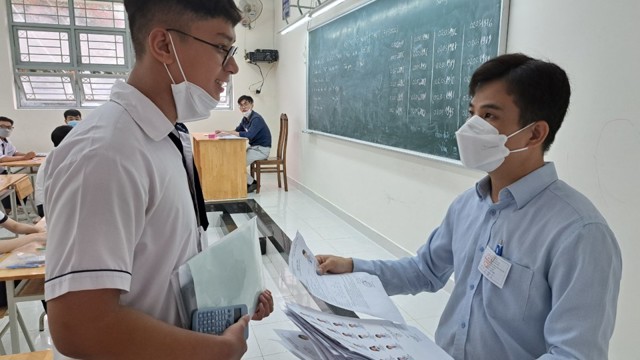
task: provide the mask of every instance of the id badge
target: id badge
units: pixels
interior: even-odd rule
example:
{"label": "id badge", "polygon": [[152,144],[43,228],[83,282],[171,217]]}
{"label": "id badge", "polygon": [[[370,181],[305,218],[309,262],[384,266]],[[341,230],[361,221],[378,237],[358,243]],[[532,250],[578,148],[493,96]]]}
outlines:
{"label": "id badge", "polygon": [[487,247],[482,256],[478,269],[483,275],[486,278],[491,282],[500,288],[502,288],[512,265],[512,264],[502,257],[497,255],[493,250]]}

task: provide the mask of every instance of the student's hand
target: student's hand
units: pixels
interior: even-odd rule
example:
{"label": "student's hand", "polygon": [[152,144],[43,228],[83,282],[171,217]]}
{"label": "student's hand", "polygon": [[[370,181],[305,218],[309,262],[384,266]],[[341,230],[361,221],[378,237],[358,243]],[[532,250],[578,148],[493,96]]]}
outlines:
{"label": "student's hand", "polygon": [[319,265],[317,270],[319,274],[333,273],[334,274],[349,273],[353,272],[353,262],[352,258],[347,258],[331,255],[317,255],[316,259]]}
{"label": "student's hand", "polygon": [[266,290],[261,293],[259,297],[259,301],[254,314],[251,320],[261,320],[266,317],[267,317],[273,312],[274,308],[274,302],[272,294],[269,290]]}
{"label": "student's hand", "polygon": [[221,336],[227,340],[229,345],[228,348],[231,353],[229,359],[240,359],[247,350],[247,345],[246,341],[244,337],[245,330],[248,326],[250,316],[246,315],[241,318],[234,324],[227,328]]}
{"label": "student's hand", "polygon": [[25,159],[28,160],[33,159],[35,156],[36,155],[35,152],[31,151],[27,153],[24,156]]}
{"label": "student's hand", "polygon": [[215,130],[215,134],[225,133],[223,132],[225,131],[219,130]]}
{"label": "student's hand", "polygon": [[41,226],[35,225],[32,227],[35,229],[35,233],[44,233],[46,232],[46,228]]}

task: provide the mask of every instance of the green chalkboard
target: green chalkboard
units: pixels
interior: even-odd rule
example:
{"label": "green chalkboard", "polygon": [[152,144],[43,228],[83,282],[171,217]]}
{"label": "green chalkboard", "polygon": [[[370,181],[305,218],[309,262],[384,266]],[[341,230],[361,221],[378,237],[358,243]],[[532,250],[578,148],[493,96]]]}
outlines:
{"label": "green chalkboard", "polygon": [[496,56],[504,45],[506,26],[507,0],[376,0],[311,30],[308,35],[308,97],[308,130],[455,161],[459,157],[454,133],[467,119],[469,99],[468,84],[473,71],[486,60]]}

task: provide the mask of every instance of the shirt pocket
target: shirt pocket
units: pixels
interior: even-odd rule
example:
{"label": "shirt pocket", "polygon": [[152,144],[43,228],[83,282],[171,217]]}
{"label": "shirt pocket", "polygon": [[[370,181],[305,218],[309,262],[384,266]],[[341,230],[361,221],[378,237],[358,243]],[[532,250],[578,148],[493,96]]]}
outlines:
{"label": "shirt pocket", "polygon": [[492,283],[483,276],[483,300],[486,313],[491,318],[510,320],[522,320],[524,319],[534,273],[531,269],[513,262],[502,289]]}

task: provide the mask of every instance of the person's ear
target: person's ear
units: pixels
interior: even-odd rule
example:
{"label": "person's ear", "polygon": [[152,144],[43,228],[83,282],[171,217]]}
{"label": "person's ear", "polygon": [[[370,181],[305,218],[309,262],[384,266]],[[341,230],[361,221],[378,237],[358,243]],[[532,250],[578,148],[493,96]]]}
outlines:
{"label": "person's ear", "polygon": [[527,145],[529,147],[543,146],[545,140],[549,133],[549,127],[548,123],[544,120],[540,120],[532,125],[532,129],[531,136]]}
{"label": "person's ear", "polygon": [[160,28],[154,28],[150,33],[147,40],[147,51],[158,61],[164,64],[172,64],[175,60],[175,55],[173,49],[171,45],[171,41],[169,33],[167,30]]}

